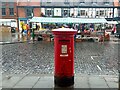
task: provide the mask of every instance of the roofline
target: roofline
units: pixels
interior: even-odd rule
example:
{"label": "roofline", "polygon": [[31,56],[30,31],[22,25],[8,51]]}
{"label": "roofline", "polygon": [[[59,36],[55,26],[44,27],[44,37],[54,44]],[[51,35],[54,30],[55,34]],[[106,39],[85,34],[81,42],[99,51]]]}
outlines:
{"label": "roofline", "polygon": [[120,6],[17,6],[17,8],[29,8],[27,7],[36,8],[119,8],[120,10]]}

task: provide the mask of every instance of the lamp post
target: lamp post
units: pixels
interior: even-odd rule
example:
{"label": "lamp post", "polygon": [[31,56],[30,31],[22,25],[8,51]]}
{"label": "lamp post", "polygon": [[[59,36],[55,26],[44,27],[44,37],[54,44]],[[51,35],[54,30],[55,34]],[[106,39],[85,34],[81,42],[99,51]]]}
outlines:
{"label": "lamp post", "polygon": [[17,11],[17,21],[18,33],[19,31],[19,17],[18,12],[19,0],[17,0],[17,7],[16,5]]}
{"label": "lamp post", "polygon": [[104,22],[102,27],[103,33],[103,43],[105,40],[105,24]]}

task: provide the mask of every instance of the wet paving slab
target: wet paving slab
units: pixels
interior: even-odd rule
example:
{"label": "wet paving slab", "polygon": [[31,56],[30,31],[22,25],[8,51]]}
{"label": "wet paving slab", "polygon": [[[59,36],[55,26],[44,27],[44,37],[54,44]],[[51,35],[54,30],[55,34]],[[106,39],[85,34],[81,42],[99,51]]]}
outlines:
{"label": "wet paving slab", "polygon": [[15,43],[19,42],[17,43],[21,42],[25,42],[30,40],[31,38],[31,37],[24,34],[18,32],[14,33],[8,32],[0,32],[0,44],[8,44]]}
{"label": "wet paving slab", "polygon": [[[26,43],[18,43],[1,45],[2,47],[2,69],[3,73],[10,74],[53,74],[54,72],[54,44],[53,42],[49,42],[39,41],[41,42],[30,43],[24,42]],[[106,43],[90,42],[77,42],[79,43],[75,43],[75,58],[74,56],[75,62],[75,73],[93,75],[118,75],[118,64],[119,56],[118,52],[120,49],[120,45],[115,43],[105,42]]]}

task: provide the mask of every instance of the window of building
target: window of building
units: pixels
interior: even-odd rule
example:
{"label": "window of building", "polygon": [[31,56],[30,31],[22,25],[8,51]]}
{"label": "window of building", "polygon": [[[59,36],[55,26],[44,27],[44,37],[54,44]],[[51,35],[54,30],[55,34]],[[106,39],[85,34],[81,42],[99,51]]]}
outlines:
{"label": "window of building", "polygon": [[85,0],[80,0],[79,4],[80,3],[85,3]]}
{"label": "window of building", "polygon": [[99,11],[96,11],[96,16],[99,16]]}
{"label": "window of building", "polygon": [[64,4],[69,4],[69,0],[64,0]]}
{"label": "window of building", "polygon": [[118,9],[118,15],[120,18],[120,9]]}
{"label": "window of building", "polygon": [[92,0],[91,3],[97,3],[97,0]]}
{"label": "window of building", "polygon": [[104,10],[100,10],[100,16],[104,16]]}
{"label": "window of building", "polygon": [[81,16],[85,16],[86,15],[85,10],[81,10],[80,13]]}
{"label": "window of building", "polygon": [[14,6],[14,2],[9,2],[9,6]]}
{"label": "window of building", "polygon": [[2,14],[3,16],[6,15],[6,2],[2,2]]}
{"label": "window of building", "polygon": [[64,14],[61,16],[65,17],[69,17],[70,15],[70,10],[68,9],[63,9],[62,13]]}
{"label": "window of building", "polygon": [[2,8],[2,14],[3,16],[6,15],[6,8]]}
{"label": "window of building", "polygon": [[26,16],[29,17],[33,17],[33,8],[27,8],[26,11]]}
{"label": "window of building", "polygon": [[2,7],[6,6],[6,2],[2,2]]}
{"label": "window of building", "polygon": [[9,8],[9,15],[14,15],[14,8]]}
{"label": "window of building", "polygon": [[51,17],[54,16],[54,9],[52,8],[46,8],[45,11],[45,16]]}
{"label": "window of building", "polygon": [[109,0],[104,0],[104,4],[109,4]]}
{"label": "window of building", "polygon": [[65,0],[65,2],[69,2],[69,0]]}
{"label": "window of building", "polygon": [[64,10],[63,14],[64,12],[64,16],[68,16],[68,10]]}
{"label": "window of building", "polygon": [[53,1],[51,0],[47,0],[47,3],[51,3]]}
{"label": "window of building", "polygon": [[80,10],[78,10],[78,15],[76,16],[80,16]]}
{"label": "window of building", "polygon": [[46,10],[46,11],[45,15],[48,16],[52,16],[52,10]]}

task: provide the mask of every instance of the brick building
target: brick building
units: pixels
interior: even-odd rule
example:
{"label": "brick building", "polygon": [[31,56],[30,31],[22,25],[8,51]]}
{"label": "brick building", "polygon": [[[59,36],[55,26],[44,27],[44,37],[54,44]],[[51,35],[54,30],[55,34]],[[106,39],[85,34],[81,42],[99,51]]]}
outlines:
{"label": "brick building", "polygon": [[17,3],[15,2],[1,2],[1,6],[0,4],[1,8],[1,13],[2,19],[17,19],[17,7],[16,9]]}
{"label": "brick building", "polygon": [[17,13],[17,7],[16,9],[17,3],[16,4],[15,0],[12,0],[11,2],[8,0],[4,1],[0,1],[0,27],[1,25],[8,26],[13,26],[13,22],[14,23],[14,27],[17,27],[17,22],[18,18]]}
{"label": "brick building", "polygon": [[114,0],[114,6],[119,8],[117,8],[118,16],[119,18],[120,16],[120,0]]}
{"label": "brick building", "polygon": [[[40,0],[39,2],[34,0],[18,0],[17,5],[18,15],[19,19],[18,17],[19,22],[19,26],[20,26],[20,22],[23,21],[25,23],[27,23],[29,21],[27,20],[35,16],[38,17],[40,17],[41,13],[40,4]],[[20,30],[20,27],[19,28]]]}

